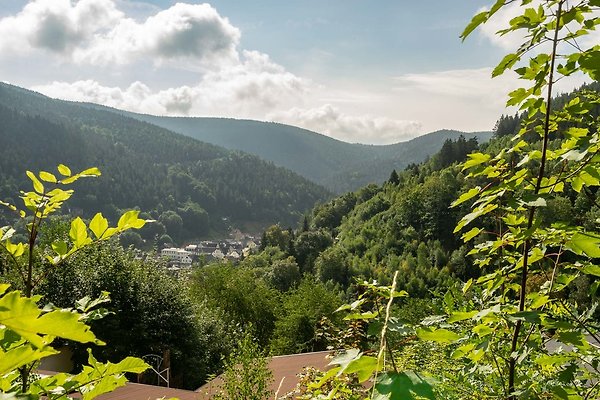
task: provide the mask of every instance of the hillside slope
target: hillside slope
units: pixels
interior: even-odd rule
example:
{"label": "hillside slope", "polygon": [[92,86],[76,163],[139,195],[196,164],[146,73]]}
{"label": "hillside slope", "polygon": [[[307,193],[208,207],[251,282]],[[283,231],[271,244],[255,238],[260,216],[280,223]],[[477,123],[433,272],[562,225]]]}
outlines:
{"label": "hillside slope", "polygon": [[162,128],[111,112],[95,109],[75,103],[56,100],[6,84],[0,85],[0,198],[14,197],[26,182],[25,170],[54,169],[58,163],[68,164],[75,169],[96,166],[104,173],[100,179],[82,183],[71,205],[85,215],[97,209],[114,218],[121,209],[138,207],[160,221],[154,234],[168,234],[177,241],[208,234],[211,229],[223,229],[224,220],[238,224],[248,223],[263,225],[274,223],[295,224],[306,209],[329,196],[326,190],[289,171],[264,161],[253,155],[232,151],[171,132]]}
{"label": "hillside slope", "polygon": [[181,117],[166,117],[129,113],[124,114],[200,140],[227,148],[251,153],[291,170],[338,193],[353,190],[372,182],[381,183],[388,177],[392,169],[402,169],[412,163],[418,163],[437,152],[447,138],[456,139],[462,134],[468,139],[475,136],[481,141],[487,141],[491,136],[491,132],[466,133],[452,130],[443,130],[427,134],[409,141],[388,145],[368,145],[347,143],[312,131],[279,123],[219,118]]}

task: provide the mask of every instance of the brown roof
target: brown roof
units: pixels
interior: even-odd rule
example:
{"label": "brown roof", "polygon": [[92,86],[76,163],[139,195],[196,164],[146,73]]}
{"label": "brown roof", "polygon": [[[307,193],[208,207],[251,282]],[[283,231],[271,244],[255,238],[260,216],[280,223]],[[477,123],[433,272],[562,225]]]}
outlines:
{"label": "brown roof", "polygon": [[[271,389],[274,393],[277,392],[280,396],[293,390],[296,386],[298,382],[298,376],[305,367],[313,367],[323,371],[327,369],[330,360],[328,356],[333,353],[329,351],[324,351],[320,352],[315,352],[271,357],[268,366],[273,374],[273,380],[271,383]],[[195,391],[202,395],[201,400],[209,399],[219,392],[220,385],[223,381],[222,374],[199,388]]]}
{"label": "brown roof", "polygon": [[100,400],[111,400],[115,399],[124,400],[155,400],[163,397],[168,398],[174,397],[183,400],[200,400],[200,394],[192,391],[177,389],[155,386],[128,382],[124,387],[118,388],[112,392],[96,397]]}
{"label": "brown roof", "polygon": [[[112,392],[98,396],[97,399],[102,400],[122,400],[155,400],[163,397],[167,399],[174,397],[180,400],[200,400],[200,394],[192,391],[149,385],[127,382],[125,386],[117,388]],[[57,374],[55,371],[43,370],[36,371],[43,376],[49,376]],[[74,397],[79,398],[76,394]]]}

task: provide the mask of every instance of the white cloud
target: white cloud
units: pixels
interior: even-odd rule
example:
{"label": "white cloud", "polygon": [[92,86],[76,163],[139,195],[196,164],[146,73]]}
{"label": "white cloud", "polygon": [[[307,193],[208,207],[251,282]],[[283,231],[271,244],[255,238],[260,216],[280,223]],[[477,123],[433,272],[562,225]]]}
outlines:
{"label": "white cloud", "polygon": [[130,63],[140,58],[149,59],[154,62],[172,60],[179,61],[183,59],[198,63],[204,67],[237,62],[238,56],[236,48],[239,42],[240,31],[208,4],[197,5],[178,3],[170,8],[149,17],[141,24],[130,18],[123,18],[111,29],[105,33],[97,34],[88,46],[78,49],[74,54],[74,58],[77,62],[104,65]]}
{"label": "white cloud", "polygon": [[0,49],[17,53],[30,52],[43,49],[80,64],[102,65],[106,67],[144,60],[155,63],[170,60],[178,61],[185,59],[204,67],[222,63],[237,62],[238,55],[236,48],[239,42],[240,31],[208,4],[190,4],[178,3],[171,7],[148,17],[142,22],[138,22],[118,10],[113,0],[32,0],[16,15],[0,19]]}
{"label": "white cloud", "polygon": [[0,49],[4,51],[17,52],[26,52],[35,49],[41,49],[57,54],[70,54],[74,49],[88,41],[97,32],[123,18],[123,14],[117,9],[111,0],[81,0],[74,4],[69,0],[36,0],[29,3],[16,15],[0,19]]}
{"label": "white cloud", "polygon": [[[503,35],[499,35],[498,32],[509,27],[512,19],[520,15],[524,12],[524,8],[520,2],[513,2],[503,7],[488,20],[485,24],[481,25],[478,29],[482,36],[488,40],[493,44],[507,51],[515,51],[520,45],[526,41],[525,35],[526,31],[523,29]],[[600,40],[600,30],[596,31],[591,31],[589,35],[583,36],[577,39],[578,43],[584,48],[588,48],[596,45]],[[534,0],[525,7],[537,9],[542,4],[542,0]],[[536,53],[542,52],[551,52],[549,44],[535,50]],[[576,21],[566,26],[573,32],[577,31]],[[566,45],[566,51],[572,52],[573,48],[567,47],[570,45]],[[482,11],[490,8],[483,8],[478,11]],[[594,15],[598,16],[597,11]]]}
{"label": "white cloud", "polygon": [[480,68],[478,69],[468,69],[441,71],[423,74],[415,73],[402,75],[395,78],[397,84],[396,89],[402,92],[419,92],[434,96],[442,96],[455,101],[459,98],[463,101],[471,101],[475,104],[479,103],[482,107],[503,107],[506,102],[506,94],[511,90],[517,87],[519,83],[516,75],[508,73],[497,78],[491,79],[492,68]]}
{"label": "white cloud", "polygon": [[272,62],[266,55],[256,52],[243,52],[242,62],[236,65],[225,67],[217,71],[206,73],[197,85],[188,85],[160,90],[152,90],[147,84],[135,82],[126,88],[104,86],[95,80],[82,80],[70,83],[56,81],[50,84],[34,86],[33,89],[50,96],[68,100],[92,102],[137,112],[165,115],[177,115],[232,116],[261,119],[271,110],[302,102],[303,97],[310,89],[310,83],[288,72],[282,67]]}
{"label": "white cloud", "polygon": [[422,133],[422,124],[417,121],[407,121],[369,115],[349,115],[342,112],[337,108],[328,103],[320,107],[308,109],[294,108],[287,111],[270,113],[267,117],[269,119],[301,127],[322,133],[344,141],[378,144],[388,144],[408,140]]}

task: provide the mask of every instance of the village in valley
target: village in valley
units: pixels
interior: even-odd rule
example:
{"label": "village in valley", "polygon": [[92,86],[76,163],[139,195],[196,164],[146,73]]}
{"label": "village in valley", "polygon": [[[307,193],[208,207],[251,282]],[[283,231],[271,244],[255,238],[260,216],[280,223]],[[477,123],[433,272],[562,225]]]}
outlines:
{"label": "village in valley", "polygon": [[160,258],[167,260],[169,270],[175,272],[183,269],[190,268],[193,263],[205,264],[214,261],[225,261],[236,262],[247,256],[260,247],[261,239],[253,235],[244,233],[237,229],[233,229],[230,234],[230,238],[225,239],[205,240],[188,244],[181,248],[173,247],[169,247],[161,249],[158,254]]}

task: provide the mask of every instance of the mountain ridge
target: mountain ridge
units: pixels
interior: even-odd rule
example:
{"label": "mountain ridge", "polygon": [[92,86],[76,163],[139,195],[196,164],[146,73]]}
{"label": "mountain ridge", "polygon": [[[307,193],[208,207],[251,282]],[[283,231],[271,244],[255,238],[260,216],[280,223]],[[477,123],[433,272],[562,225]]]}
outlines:
{"label": "mountain ridge", "polygon": [[0,198],[19,203],[15,194],[28,186],[24,171],[54,170],[58,163],[65,163],[75,170],[95,166],[101,169],[103,177],[76,186],[76,194],[71,203],[84,216],[93,211],[102,211],[109,219],[118,216],[120,210],[137,207],[164,226],[156,233],[167,234],[177,242],[209,234],[211,229],[224,230],[229,223],[268,225],[279,222],[286,225],[295,225],[304,211],[331,196],[325,189],[292,172],[252,155],[215,146],[126,116],[82,106],[76,103],[52,99],[24,89],[5,84],[0,84],[0,162]]}
{"label": "mountain ridge", "polygon": [[[233,150],[238,150],[253,154],[293,171],[338,193],[355,190],[369,183],[380,183],[387,179],[392,169],[402,169],[412,163],[419,163],[440,150],[445,140],[450,139],[456,140],[461,134],[467,139],[474,137],[481,141],[488,141],[492,131],[468,132],[446,129],[430,132],[407,141],[384,145],[350,143],[310,130],[277,122],[268,122],[246,119],[207,117],[191,117],[157,116],[114,109],[110,109],[116,112],[210,143]],[[98,106],[92,103],[85,103],[92,107]],[[366,164],[369,172],[365,173],[364,168]],[[355,176],[350,181],[346,178],[350,176]]]}

